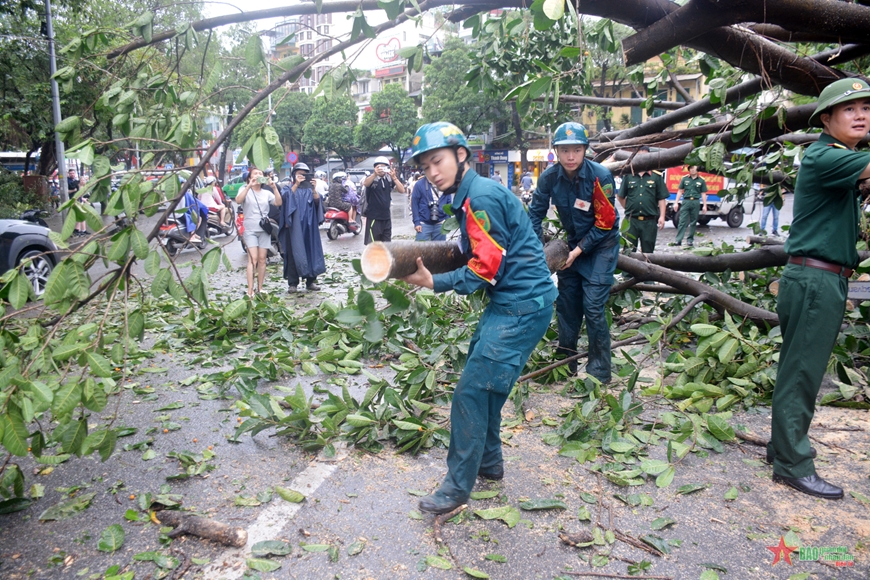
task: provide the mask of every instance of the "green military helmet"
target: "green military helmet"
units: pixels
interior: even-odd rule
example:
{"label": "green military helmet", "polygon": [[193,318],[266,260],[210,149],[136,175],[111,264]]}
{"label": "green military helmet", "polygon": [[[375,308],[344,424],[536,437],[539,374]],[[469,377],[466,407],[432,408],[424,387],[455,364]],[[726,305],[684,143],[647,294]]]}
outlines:
{"label": "green military helmet", "polygon": [[451,123],[443,122],[424,124],[416,132],[412,141],[412,157],[414,161],[419,163],[419,155],[431,150],[448,147],[454,148],[460,146],[465,148],[470,153],[470,149],[464,135],[460,129]]}
{"label": "green military helmet", "polygon": [[589,145],[588,135],[588,131],[584,125],[571,121],[562,124],[557,128],[553,138],[552,146],[563,145]]}
{"label": "green military helmet", "polygon": [[809,125],[817,127],[822,127],[821,114],[828,112],[830,108],[837,104],[862,98],[870,98],[870,85],[865,80],[858,78],[846,78],[834,82],[824,88],[820,95],[817,106],[809,120]]}

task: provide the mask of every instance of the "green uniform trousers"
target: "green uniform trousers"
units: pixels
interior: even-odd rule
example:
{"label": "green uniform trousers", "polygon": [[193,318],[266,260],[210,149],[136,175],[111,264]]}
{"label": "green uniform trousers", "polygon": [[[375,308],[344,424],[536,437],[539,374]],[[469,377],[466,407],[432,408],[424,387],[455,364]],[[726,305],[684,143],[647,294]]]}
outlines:
{"label": "green uniform trousers", "polygon": [[681,243],[688,227],[687,244],[693,244],[693,242],[700,210],[700,201],[697,199],[683,199],[680,209],[676,239],[677,244]]}
{"label": "green uniform trousers", "polygon": [[789,264],[785,269],[780,281],[777,308],[783,341],[778,366],[776,385],[773,393],[771,439],[768,445],[768,455],[774,455],[773,472],[784,477],[799,478],[813,475],[815,470],[808,433],[821,383],[842,323],[848,287],[848,279],[837,274],[819,269]]}
{"label": "green uniform trousers", "polygon": [[643,221],[633,216],[630,220],[629,226],[626,237],[632,249],[636,250],[639,241],[643,253],[653,253],[657,236],[658,227],[657,223],[658,219],[656,216],[643,216]]}
{"label": "green uniform trousers", "polygon": [[491,473],[503,468],[500,433],[501,411],[528,358],[546,331],[552,319],[553,307],[549,304],[532,312],[518,314],[517,310],[511,311],[491,302],[486,308],[470,341],[465,368],[454,392],[451,407],[451,433],[447,459],[448,473],[436,495],[458,501],[465,501],[471,492],[479,471]]}

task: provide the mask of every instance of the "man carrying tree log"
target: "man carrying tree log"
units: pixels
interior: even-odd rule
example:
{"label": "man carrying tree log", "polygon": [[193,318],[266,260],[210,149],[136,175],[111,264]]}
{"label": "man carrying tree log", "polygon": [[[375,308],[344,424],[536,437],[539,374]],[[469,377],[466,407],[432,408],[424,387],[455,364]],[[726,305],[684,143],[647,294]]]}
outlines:
{"label": "man carrying tree log", "polygon": [[[551,199],[555,206],[571,248],[565,267],[557,273],[559,294],[556,307],[559,337],[557,352],[569,357],[575,354],[581,324],[585,315],[588,341],[587,373],[603,383],[611,380],[611,360],[610,333],[605,312],[619,252],[619,235],[618,218],[614,203],[615,184],[611,173],[603,166],[585,158],[588,142],[588,131],[581,123],[567,122],[557,128],[553,140],[558,162],[541,173],[528,215],[536,234],[542,238],[542,221],[548,212]],[[570,361],[567,366],[572,374],[577,372],[577,361]]]}
{"label": "man carrying tree log", "polygon": [[448,472],[439,490],[418,502],[422,511],[439,514],[447,513],[467,502],[477,476],[498,481],[505,476],[500,437],[501,411],[529,356],[546,331],[552,318],[552,306],[557,294],[545,261],[542,245],[533,231],[520,201],[507,188],[477,174],[468,163],[470,152],[465,136],[455,125],[440,122],[424,125],[418,129],[412,141],[412,155],[432,184],[446,195],[453,194],[453,210],[460,227],[462,251],[470,258],[466,266],[434,276],[417,257],[417,272],[404,278],[405,282],[443,292],[450,290],[463,295],[485,288],[489,302],[469,343],[466,365],[454,391],[451,408],[451,436],[447,460]]}
{"label": "man carrying tree log", "polygon": [[[632,251],[636,250],[639,241],[642,253],[654,253],[657,231],[663,229],[665,222],[666,205],[669,194],[661,173],[656,171],[645,171],[640,173],[623,176],[621,186],[617,198],[629,220],[629,227],[625,236],[630,244]],[[649,147],[642,146],[640,152],[649,152]]]}
{"label": "man carrying tree log", "polygon": [[[700,199],[703,198],[703,211],[707,212],[707,187],[706,182],[698,173],[698,166],[689,166],[689,175],[683,177],[680,182],[674,205],[675,211],[679,212],[678,224],[675,245],[680,246],[688,228],[687,244],[689,248],[693,247],[693,242],[700,210]],[[681,207],[681,197],[684,199]]]}
{"label": "man carrying tree log", "polygon": [[855,151],[855,147],[870,132],[870,85],[862,79],[851,78],[836,81],[825,88],[809,121],[810,125],[824,128],[820,138],[806,150],[798,173],[794,196],[794,216],[785,250],[790,257],[780,280],[777,307],[783,341],[772,402],[771,440],[768,445],[768,461],[773,462],[773,481],[788,485],[806,494],[827,499],[843,498],[843,489],[827,482],[816,474],[808,433],[821,383],[843,320],[849,279],[859,261],[856,245],[859,229],[858,181],[870,177],[870,153]]}

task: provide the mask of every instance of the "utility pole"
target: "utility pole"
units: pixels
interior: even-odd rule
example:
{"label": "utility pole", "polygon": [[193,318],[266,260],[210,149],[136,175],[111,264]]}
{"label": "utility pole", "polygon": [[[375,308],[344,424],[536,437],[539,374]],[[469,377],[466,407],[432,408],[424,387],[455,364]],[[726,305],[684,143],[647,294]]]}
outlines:
{"label": "utility pole", "polygon": [[[51,88],[53,117],[54,125],[56,126],[62,121],[58,85],[54,76],[57,71],[51,5],[49,0],[44,0],[47,32],[50,58]],[[64,144],[59,133],[55,132],[55,139],[58,179],[58,184],[62,203],[66,203],[69,198],[67,183],[65,156]],[[62,220],[66,219],[66,209],[62,213]]]}

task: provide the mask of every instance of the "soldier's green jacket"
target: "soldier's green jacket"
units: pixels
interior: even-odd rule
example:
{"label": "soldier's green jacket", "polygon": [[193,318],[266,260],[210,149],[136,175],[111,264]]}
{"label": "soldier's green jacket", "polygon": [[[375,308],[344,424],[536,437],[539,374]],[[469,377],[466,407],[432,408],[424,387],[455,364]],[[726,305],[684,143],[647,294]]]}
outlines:
{"label": "soldier's green jacket", "polygon": [[694,179],[687,175],[682,178],[679,185],[679,189],[683,190],[683,199],[700,199],[701,195],[707,191],[706,181],[700,176]]}
{"label": "soldier's green jacket", "polygon": [[785,249],[786,253],[793,256],[805,256],[853,268],[858,264],[859,258],[856,248],[859,223],[859,211],[857,179],[870,162],[870,153],[863,151],[853,151],[828,134],[822,134],[817,142],[811,145],[805,152],[795,187],[793,219]]}
{"label": "soldier's green jacket", "polygon": [[627,175],[623,177],[618,196],[625,199],[625,214],[632,217],[643,216],[658,217],[660,213],[659,208],[659,201],[667,199],[669,195],[661,174],[653,171],[643,175]]}

